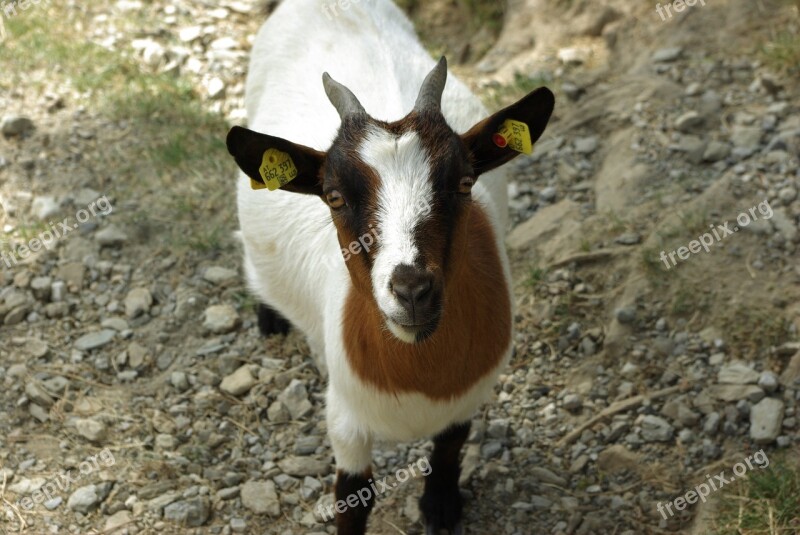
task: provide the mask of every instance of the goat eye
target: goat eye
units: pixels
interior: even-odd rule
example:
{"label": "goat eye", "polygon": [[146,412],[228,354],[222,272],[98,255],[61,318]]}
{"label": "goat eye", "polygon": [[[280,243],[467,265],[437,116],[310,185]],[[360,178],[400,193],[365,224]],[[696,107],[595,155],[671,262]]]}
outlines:
{"label": "goat eye", "polygon": [[461,178],[458,189],[459,193],[464,194],[469,194],[476,180],[472,177],[466,176]]}
{"label": "goat eye", "polygon": [[329,206],[334,209],[341,208],[346,203],[343,197],[337,190],[333,190],[326,194],[326,200]]}

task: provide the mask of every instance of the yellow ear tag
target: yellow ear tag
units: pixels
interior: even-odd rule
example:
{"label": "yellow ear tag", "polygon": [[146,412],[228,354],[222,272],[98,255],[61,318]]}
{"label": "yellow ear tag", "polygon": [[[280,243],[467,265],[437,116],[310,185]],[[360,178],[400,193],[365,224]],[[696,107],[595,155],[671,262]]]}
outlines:
{"label": "yellow ear tag", "polygon": [[503,123],[498,131],[493,137],[495,144],[500,147],[507,146],[515,151],[531,155],[533,146],[528,125],[525,123],[511,119],[507,119]]}
{"label": "yellow ear tag", "polygon": [[260,175],[264,181],[264,185],[251,180],[251,186],[254,189],[262,189],[265,187],[271,191],[278,189],[297,177],[298,172],[289,154],[285,153],[271,147],[264,152],[261,166],[259,168]]}

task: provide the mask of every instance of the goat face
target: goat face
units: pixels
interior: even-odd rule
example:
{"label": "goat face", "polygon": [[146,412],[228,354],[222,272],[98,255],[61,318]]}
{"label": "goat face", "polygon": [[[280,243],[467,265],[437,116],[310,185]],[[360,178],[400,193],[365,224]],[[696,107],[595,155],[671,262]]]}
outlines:
{"label": "goat face", "polygon": [[324,74],[323,83],[329,98],[342,117],[341,127],[327,154],[280,139],[235,126],[228,135],[228,148],[243,171],[257,183],[266,181],[260,171],[265,151],[276,149],[289,155],[296,169],[296,176],[280,187],[284,190],[318,195],[328,204],[346,265],[354,286],[360,291],[371,293],[390,332],[400,340],[410,343],[422,341],[435,331],[443,313],[444,291],[449,272],[458,268],[459,257],[468,240],[454,238],[464,232],[472,201],[470,190],[480,175],[512,159],[518,152],[496,143],[495,135],[507,118],[528,124],[532,142],[539,138],[547,123],[554,105],[553,94],[543,87],[477,124],[465,134],[459,135],[450,128],[439,108],[447,72],[444,57],[424,81],[414,108],[405,118],[391,123],[375,120],[367,114],[351,91]]}

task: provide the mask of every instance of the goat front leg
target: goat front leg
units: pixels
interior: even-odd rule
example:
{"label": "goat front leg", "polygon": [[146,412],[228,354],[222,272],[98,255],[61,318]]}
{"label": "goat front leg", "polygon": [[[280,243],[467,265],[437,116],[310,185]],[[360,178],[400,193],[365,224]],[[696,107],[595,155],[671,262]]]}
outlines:
{"label": "goat front leg", "polygon": [[460,453],[469,433],[471,422],[466,422],[452,426],[435,437],[430,472],[425,478],[425,485],[424,492],[419,502],[420,510],[424,516],[426,524],[426,535],[437,535],[441,529],[447,530],[453,535],[463,535],[462,513],[463,507],[463,502],[458,485],[460,473]]}
{"label": "goat front leg", "polygon": [[374,504],[375,496],[373,492],[371,462],[372,439],[348,427],[346,418],[334,416],[329,404],[328,415],[328,427],[337,467],[337,474],[334,491],[335,499],[334,505],[337,531],[337,535],[365,535],[368,517]]}

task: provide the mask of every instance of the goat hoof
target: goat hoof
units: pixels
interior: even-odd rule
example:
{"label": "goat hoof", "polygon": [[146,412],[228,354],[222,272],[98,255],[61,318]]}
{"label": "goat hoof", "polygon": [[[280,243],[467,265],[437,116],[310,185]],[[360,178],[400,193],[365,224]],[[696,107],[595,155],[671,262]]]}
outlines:
{"label": "goat hoof", "polygon": [[258,304],[257,309],[258,325],[261,335],[265,337],[275,334],[287,334],[291,328],[291,324],[275,310],[268,306],[263,304]]}

